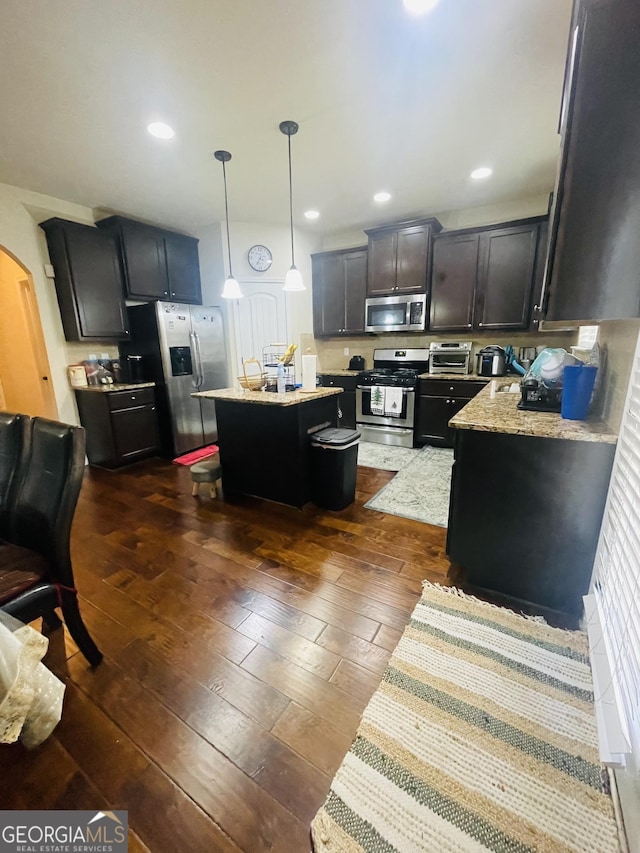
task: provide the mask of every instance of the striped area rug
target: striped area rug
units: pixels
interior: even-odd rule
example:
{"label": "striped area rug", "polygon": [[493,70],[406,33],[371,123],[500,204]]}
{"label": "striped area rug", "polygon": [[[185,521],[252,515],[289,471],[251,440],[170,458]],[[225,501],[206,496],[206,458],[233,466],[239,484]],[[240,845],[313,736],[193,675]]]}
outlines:
{"label": "striped area rug", "polygon": [[370,853],[464,851],[574,853],[618,853],[620,845],[606,771],[599,764],[587,641],[583,633],[563,631],[469,597],[455,589],[427,585],[378,688],[365,711],[353,745],[334,778],[326,801],[312,822],[312,836],[316,853]]}

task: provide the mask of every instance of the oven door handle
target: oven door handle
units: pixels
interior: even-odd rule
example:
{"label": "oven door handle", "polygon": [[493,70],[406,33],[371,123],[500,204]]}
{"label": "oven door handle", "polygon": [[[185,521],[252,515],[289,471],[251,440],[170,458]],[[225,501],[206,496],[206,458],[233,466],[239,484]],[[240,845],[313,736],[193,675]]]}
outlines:
{"label": "oven door handle", "polygon": [[[396,386],[365,386],[357,385],[355,390],[362,391],[370,391],[372,387],[398,387]],[[402,394],[408,394],[415,393],[416,388],[402,388]]]}

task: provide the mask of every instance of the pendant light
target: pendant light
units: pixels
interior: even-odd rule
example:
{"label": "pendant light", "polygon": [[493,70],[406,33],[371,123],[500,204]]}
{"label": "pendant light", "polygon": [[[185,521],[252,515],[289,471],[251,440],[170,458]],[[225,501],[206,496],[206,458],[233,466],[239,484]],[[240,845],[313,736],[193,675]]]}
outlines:
{"label": "pendant light", "polygon": [[292,176],[291,153],[291,136],[298,132],[299,127],[296,122],[288,120],[280,123],[279,127],[280,131],[288,137],[289,191],[291,250],[292,264],[285,277],[285,281],[283,289],[286,292],[300,292],[306,289],[300,272],[295,265],[294,250],[293,216],[292,209]]}
{"label": "pendant light", "polygon": [[233,275],[232,268],[230,241],[229,220],[227,187],[226,172],[226,163],[231,160],[232,156],[228,151],[222,150],[214,151],[214,156],[218,161],[222,163],[224,184],[225,204],[226,225],[229,269],[229,275],[225,280],[221,297],[227,299],[238,299],[244,297],[238,282]]}

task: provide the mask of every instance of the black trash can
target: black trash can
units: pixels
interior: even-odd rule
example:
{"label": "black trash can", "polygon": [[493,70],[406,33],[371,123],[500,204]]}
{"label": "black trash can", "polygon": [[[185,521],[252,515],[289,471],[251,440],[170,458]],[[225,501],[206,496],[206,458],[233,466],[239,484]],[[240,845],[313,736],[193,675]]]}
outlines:
{"label": "black trash can", "polygon": [[342,510],[353,502],[355,498],[358,446],[360,434],[357,430],[333,428],[327,428],[313,434],[311,447],[312,461],[311,469],[312,475],[311,491],[313,503],[325,510]]}

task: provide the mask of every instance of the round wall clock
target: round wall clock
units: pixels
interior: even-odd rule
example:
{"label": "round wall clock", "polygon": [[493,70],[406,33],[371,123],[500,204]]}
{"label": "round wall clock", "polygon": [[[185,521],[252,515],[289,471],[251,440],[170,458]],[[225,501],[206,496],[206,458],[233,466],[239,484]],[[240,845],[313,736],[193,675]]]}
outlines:
{"label": "round wall clock", "polygon": [[272,256],[271,252],[266,246],[258,244],[251,247],[248,252],[248,261],[253,270],[262,272],[268,270],[272,264]]}

